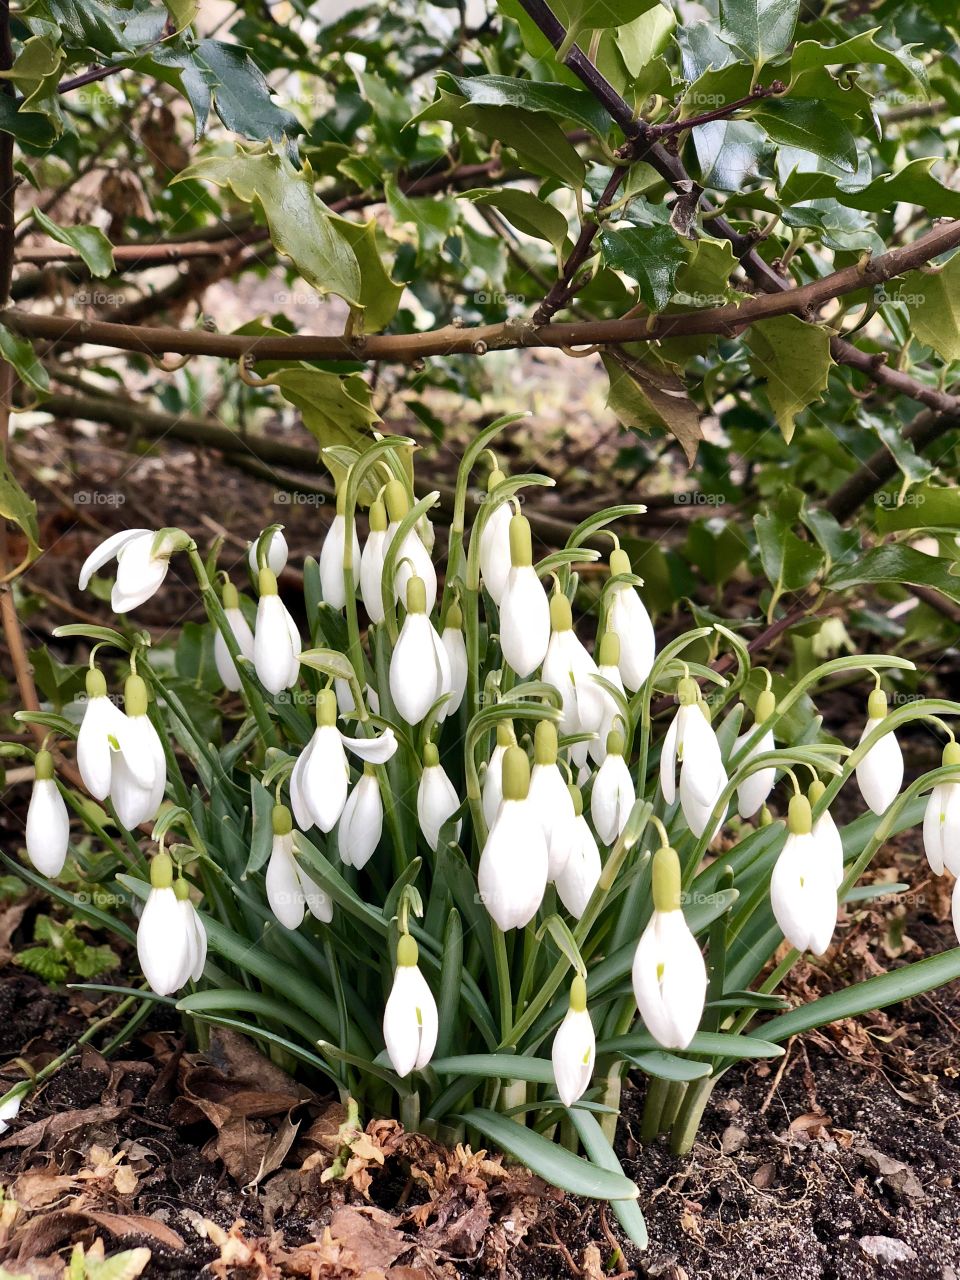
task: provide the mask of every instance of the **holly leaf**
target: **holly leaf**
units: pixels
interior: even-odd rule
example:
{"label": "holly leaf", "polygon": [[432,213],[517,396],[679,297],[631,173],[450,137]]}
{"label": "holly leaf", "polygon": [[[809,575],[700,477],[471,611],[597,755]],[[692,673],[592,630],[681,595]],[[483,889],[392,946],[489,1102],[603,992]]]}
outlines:
{"label": "holly leaf", "polygon": [[910,203],[924,209],[930,217],[960,217],[960,192],[949,189],[936,180],[931,171],[941,157],[927,157],[912,160],[896,173],[883,175],[856,189],[842,185],[831,193],[844,205],[872,212],[883,212],[889,210],[898,202]]}
{"label": "holly leaf", "polygon": [[609,378],[607,405],[626,428],[646,434],[655,429],[662,429],[673,435],[681,445],[690,465],[694,462],[702,434],[698,409],[687,394],[683,380],[670,369],[644,365],[633,359],[628,370],[611,355],[603,354],[602,360]]}
{"label": "holly leaf", "polygon": [[377,225],[374,219],[360,224],[331,213],[330,220],[354,251],[360,271],[360,302],[363,307],[363,331],[368,334],[378,332],[387,326],[396,314],[405,286],[393,280],[379,254],[376,237]]}
{"label": "holly leaf", "polygon": [[753,112],[753,120],[762,127],[773,141],[810,152],[826,160],[840,170],[853,175],[857,169],[857,149],[855,136],[839,117],[816,100],[769,100]]}
{"label": "holly leaf", "polygon": [[112,245],[101,229],[94,226],[84,226],[64,227],[56,223],[37,207],[31,211],[34,220],[52,239],[74,249],[94,276],[102,278],[111,275],[114,270],[114,262]]}
{"label": "holly leaf", "polygon": [[12,365],[21,380],[41,395],[46,394],[49,390],[49,377],[47,371],[37,357],[32,345],[28,340],[0,325],[0,358]]}
{"label": "holly leaf", "polygon": [[266,219],[272,242],[279,253],[290,258],[302,276],[321,294],[333,293],[355,308],[360,308],[361,274],[356,254],[334,221],[331,213],[315,193],[313,172],[307,162],[299,171],[273,144],[268,144],[260,151],[239,150],[231,156],[213,156],[200,160],[177,175],[172,181],[205,180],[219,187],[228,188],[243,202],[260,207]]}
{"label": "holly leaf", "polygon": [[764,383],[768,398],[786,442],[792,439],[797,414],[820,398],[827,385],[828,375],[832,362],[829,336],[823,328],[805,322],[794,316],[786,315],[755,323],[748,331],[745,341],[751,353],[750,368],[754,375]]}
{"label": "holly leaf", "polygon": [[960,254],[955,254],[940,270],[927,272],[915,271],[904,277],[901,283],[899,295],[907,304],[914,335],[918,340],[931,347],[948,362],[960,359],[960,259]]}
{"label": "holly leaf", "polygon": [[629,276],[637,282],[641,296],[652,311],[662,310],[668,303],[673,292],[676,273],[687,260],[690,247],[670,226],[659,225],[648,227],[628,226],[619,231],[605,226],[600,233],[603,256],[606,264]]}
{"label": "holly leaf", "polygon": [[452,85],[454,91],[475,106],[508,106],[551,115],[559,120],[577,124],[602,138],[610,132],[610,119],[605,109],[590,93],[558,83],[521,79],[511,76],[458,77],[447,73],[442,76],[443,83]]}
{"label": "holly leaf", "polygon": [[960,578],[954,571],[955,563],[945,558],[929,555],[905,545],[897,544],[873,548],[851,564],[836,566],[827,578],[825,585],[832,590],[841,591],[864,585],[893,584],[931,587],[955,602],[960,602]]}
{"label": "holly leaf", "polygon": [[558,209],[528,191],[515,188],[504,188],[468,191],[463,194],[475,204],[489,205],[497,209],[512,225],[525,234],[549,243],[560,253],[568,233],[567,220]]}
{"label": "holly leaf", "polygon": [[792,530],[790,521],[777,511],[769,511],[753,518],[763,570],[772,586],[775,600],[785,591],[798,591],[808,586],[823,565],[824,556],[818,545],[803,540]]}
{"label": "holly leaf", "polygon": [[721,28],[719,38],[741,52],[758,67],[785,52],[792,42],[801,0],[721,0],[720,9]]}
{"label": "holly leaf", "polygon": [[659,6],[659,0],[616,0],[615,4],[607,0],[553,0],[552,9],[568,29],[576,32],[617,27],[630,23],[643,14]]}

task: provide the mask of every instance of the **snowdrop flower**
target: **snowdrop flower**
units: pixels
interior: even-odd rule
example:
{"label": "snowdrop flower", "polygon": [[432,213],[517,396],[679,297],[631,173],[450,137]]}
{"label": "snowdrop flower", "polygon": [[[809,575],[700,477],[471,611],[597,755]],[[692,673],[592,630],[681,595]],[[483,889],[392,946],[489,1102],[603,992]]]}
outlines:
{"label": "snowdrop flower", "polygon": [[265,688],[275,695],[297,683],[299,676],[299,657],[301,650],[301,639],[295,623],[279,596],[276,575],[270,568],[259,570],[259,597],[254,636],[254,664],[258,677]]}
{"label": "snowdrop flower", "polygon": [[158,531],[142,529],[125,530],[110,536],[86,558],[79,575],[79,590],[85,590],[92,575],[116,556],[117,562],[117,574],[111,597],[111,606],[115,613],[125,613],[137,607],[153,596],[165,579],[169,566],[169,560],[174,551],[185,549],[191,541],[180,529],[165,528]]}
{"label": "snowdrop flower", "polygon": [[555,881],[565,868],[574,843],[576,814],[571,796],[557,761],[558,751],[557,728],[549,720],[539,720],[536,727],[534,765],[530,779],[528,803],[536,812],[547,843],[549,880]]}
{"label": "snowdrop flower", "polygon": [[348,797],[341,815],[337,832],[338,848],[342,862],[359,870],[364,867],[378,846],[382,834],[383,818],[383,808],[378,780],[373,765],[365,764],[363,774]]}
{"label": "snowdrop flower", "polygon": [[597,653],[598,661],[596,676],[600,678],[593,681],[597,688],[601,707],[601,712],[595,738],[588,745],[589,754],[599,765],[605,757],[607,737],[623,714],[617,701],[599,680],[605,680],[621,694],[626,694],[619,668],[621,646],[619,638],[614,632],[606,631],[599,642]]}
{"label": "snowdrop flower", "polygon": [[[479,560],[481,580],[497,606],[501,604],[511,566],[510,529],[512,510],[508,499],[503,499],[487,515],[480,534]],[[495,467],[490,473],[487,483],[488,496],[506,477],[502,471]]]}
{"label": "snowdrop flower", "polygon": [[[448,776],[439,761],[438,749],[434,743],[429,742],[424,746],[423,767],[417,792],[417,815],[420,829],[429,847],[436,852],[442,827],[460,807],[460,800]],[[459,840],[462,824],[459,820],[454,829],[453,840]]]}
{"label": "snowdrop flower", "polygon": [[177,992],[190,980],[197,981],[202,973],[206,956],[206,935],[201,921],[189,899],[187,883],[180,878],[174,886],[172,861],[167,853],[160,851],[152,858],[150,866],[151,888],[141,915],[137,932],[137,950],[139,963],[149,986],[157,995],[166,996]]}
{"label": "snowdrop flower", "polygon": [[478,872],[478,887],[485,907],[501,931],[525,926],[536,914],[546,890],[549,861],[547,846],[537,811],[529,802],[530,769],[526,754],[519,746],[509,746],[504,754],[502,773],[503,799],[482,851]]}
{"label": "snowdrop flower", "polygon": [[390,661],[389,685],[394,704],[402,719],[412,725],[420,723],[434,704],[451,689],[451,672],[447,653],[429,617],[425,583],[417,574],[408,578],[406,597],[407,613]]}
{"label": "snowdrop flower", "polygon": [[569,789],[575,812],[574,834],[570,854],[565,867],[556,880],[557,893],[567,911],[579,921],[599,881],[602,870],[601,856],[595,838],[583,814],[583,803],[580,788],[572,785]]}
{"label": "snowdrop flower", "polygon": [[[868,751],[856,768],[857,783],[864,799],[872,811],[878,815],[883,814],[899,793],[903,778],[904,766],[902,754],[895,735],[892,731],[884,734]],[[861,743],[884,722],[887,714],[887,699],[885,693],[878,687],[871,692],[868,701],[868,718],[859,740]]]}
{"label": "snowdrop flower", "polygon": [[[741,818],[747,819],[753,817],[769,797],[776,780],[776,767],[771,767],[753,772],[737,786],[738,811]],[[735,755],[751,736],[756,728],[762,725],[773,716],[776,708],[776,699],[771,689],[765,689],[758,696],[755,711],[755,723],[752,729],[736,738],[734,749]],[[768,729],[761,736],[758,742],[740,762],[741,767],[757,757],[775,750],[775,743],[772,729]]]}
{"label": "snowdrop flower", "polygon": [[439,718],[443,719],[459,710],[465,693],[468,675],[468,660],[462,628],[462,613],[458,604],[454,603],[448,609],[441,637],[441,641],[446,652],[450,670],[450,686],[451,696],[441,709]]}
{"label": "snowdrop flower", "polygon": [[302,922],[306,908],[316,919],[328,924],[333,918],[332,902],[324,891],[302,868],[294,855],[291,813],[285,806],[278,805],[273,808],[273,842],[265,879],[265,885],[269,906],[279,922],[289,930],[296,930]]}
{"label": "snowdrop flower", "polygon": [[511,566],[500,606],[500,639],[503,656],[512,669],[521,677],[529,676],[545,659],[550,638],[550,608],[546,592],[533,567],[531,531],[528,520],[522,514],[514,514],[510,521]]}
{"label": "snowdrop flower", "polygon": [[[957,780],[940,783],[933,788],[926,807],[923,828],[923,840],[925,853],[931,869],[936,875],[942,875],[945,868],[960,877],[960,771]],[[942,767],[960,766],[960,744],[952,740],[943,748]],[[954,894],[955,912],[957,899]]]}
{"label": "snowdrop flower", "polygon": [[819,630],[811,639],[811,648],[813,655],[822,661],[835,657],[842,651],[851,653],[855,652],[855,647],[841,618],[837,617],[830,617],[824,620]]}
{"label": "snowdrop flower", "polygon": [[[319,560],[319,571],[323,600],[334,609],[342,610],[346,603],[344,564],[346,536],[346,523],[345,514],[346,486],[345,483],[337,494],[336,513],[324,539]],[[355,519],[352,523],[352,545],[351,568],[354,572],[361,566],[361,553]]]}
{"label": "snowdrop flower", "polygon": [[612,845],[623,831],[636,800],[635,789],[623,754],[625,746],[623,736],[617,729],[608,734],[606,746],[606,756],[595,777],[591,797],[591,815],[599,840],[606,845]]}
{"label": "snowdrop flower", "polygon": [[[728,783],[716,734],[709,723],[696,681],[685,676],[678,684],[679,708],[666,734],[661,752],[660,769],[661,788],[667,804],[673,804],[676,798],[676,774],[678,760],[680,764],[680,802],[687,824],[696,836],[701,836],[706,828],[720,795]],[[722,814],[716,823],[719,830]]]}
{"label": "snowdrop flower", "polygon": [[9,1122],[16,1118],[21,1108],[24,1098],[24,1094],[18,1094],[0,1105],[0,1136],[10,1128]]}
{"label": "snowdrop flower", "polygon": [[777,923],[787,940],[799,951],[810,951],[819,957],[829,946],[837,920],[838,903],[835,866],[830,856],[813,835],[810,803],[805,796],[798,794],[792,797],[788,811],[788,835],[772,873],[770,887],[771,903]]}
{"label": "snowdrop flower", "polygon": [[587,992],[585,979],[579,973],[571,983],[569,1008],[554,1038],[552,1049],[553,1071],[559,1097],[565,1106],[570,1107],[582,1096],[590,1084],[595,1060],[595,1033],[587,1007]]}
{"label": "snowdrop flower", "polygon": [[482,798],[482,809],[485,824],[488,830],[492,826],[500,807],[503,798],[502,787],[502,765],[505,752],[512,745],[517,745],[512,725],[509,721],[501,721],[497,723],[496,744],[487,765],[483,783]]}
{"label": "snowdrop flower", "polygon": [[[598,731],[604,710],[602,691],[594,678],[598,673],[597,665],[573,630],[571,603],[565,595],[557,590],[551,597],[549,604],[551,632],[542,672],[543,680],[558,690],[562,699],[561,731],[565,734],[594,733]],[[577,744],[581,747],[582,763],[587,753],[586,744]]]}
{"label": "snowdrop flower", "polygon": [[360,558],[360,585],[363,604],[370,620],[375,623],[383,622],[384,616],[382,589],[383,567],[389,541],[386,511],[383,501],[378,497],[369,508],[369,533]]}
{"label": "snowdrop flower", "polygon": [[[254,658],[254,635],[240,608],[239,594],[232,583],[228,582],[223,586],[222,597],[223,607],[227,622],[239,649],[241,657],[251,662]],[[241,680],[236,664],[219,629],[216,629],[214,641],[214,659],[219,676],[226,689],[235,692],[241,690]]]}
{"label": "snowdrop flower", "polygon": [[120,822],[130,830],[155,817],[163,800],[166,782],[166,760],[160,738],[147,714],[148,694],[145,682],[134,672],[125,681],[124,696],[124,714],[117,719],[115,730],[117,749],[113,749],[110,795]]}
{"label": "snowdrop flower", "polygon": [[663,1048],[683,1050],[689,1046],[700,1024],[707,991],[707,974],[701,951],[685,920],[681,906],[681,883],[679,859],[673,848],[663,847],[654,854],[652,877],[654,908],[652,916],[638,944],[632,967],[632,983],[639,1011],[647,1030]]}
{"label": "snowdrop flower", "polygon": [[[648,613],[635,588],[624,582],[611,588],[606,618],[606,628],[617,635],[620,641],[620,657],[619,666],[624,686],[632,692],[637,691],[647,678],[653,665],[656,649],[653,627]],[[612,577],[633,574],[628,554],[618,546],[610,555],[610,571]]]}
{"label": "snowdrop flower", "polygon": [[[835,886],[839,889],[844,877],[844,855],[841,835],[829,810],[825,810],[813,824],[812,833],[823,857],[829,865]],[[808,798],[811,808],[816,805],[826,790],[825,785],[821,780],[815,779],[808,790]]]}
{"label": "snowdrop flower", "polygon": [[42,875],[53,878],[59,875],[65,862],[69,844],[69,817],[65,803],[56,784],[53,757],[48,750],[40,750],[35,757],[35,778],[27,814],[25,836],[27,854],[34,868]]}
{"label": "snowdrop flower", "polygon": [[[394,584],[396,604],[406,601],[409,581],[414,574],[423,580],[425,596],[424,612],[428,615],[433,611],[437,594],[437,577],[435,567],[418,531],[415,526],[406,535],[396,552]],[[387,534],[387,547],[391,545],[398,532],[399,526],[410,510],[410,503],[406,488],[400,480],[391,480],[384,490],[384,500],[389,519]]]}
{"label": "snowdrop flower", "polygon": [[397,750],[396,737],[390,728],[377,737],[352,738],[336,730],[337,704],[335,692],[328,688],[318,692],[316,703],[316,729],[297,762],[290,779],[291,800],[298,827],[305,831],[315,824],[324,833],[331,831],[341,817],[347,800],[349,772],[346,750],[365,762],[384,765]]}
{"label": "snowdrop flower", "polygon": [[396,1073],[403,1078],[415,1070],[423,1070],[429,1063],[435,1050],[438,1031],[438,1012],[434,997],[418,966],[418,946],[409,934],[403,933],[397,944],[397,962],[392,989],[384,1010],[383,1031],[387,1054]]}
{"label": "snowdrop flower", "polygon": [[86,703],[77,738],[77,765],[85,787],[93,798],[101,802],[109,795],[112,778],[112,755],[111,738],[116,743],[118,731],[122,728],[123,716],[108,695],[105,678],[99,669],[91,667],[85,676]]}
{"label": "snowdrop flower", "polygon": [[261,534],[259,539],[249,544],[248,551],[248,562],[251,572],[255,578],[259,575],[260,566],[258,556],[261,539],[267,538],[265,559],[266,567],[270,569],[275,576],[279,576],[287,564],[288,556],[288,546],[282,531],[282,526],[275,525],[266,530]]}

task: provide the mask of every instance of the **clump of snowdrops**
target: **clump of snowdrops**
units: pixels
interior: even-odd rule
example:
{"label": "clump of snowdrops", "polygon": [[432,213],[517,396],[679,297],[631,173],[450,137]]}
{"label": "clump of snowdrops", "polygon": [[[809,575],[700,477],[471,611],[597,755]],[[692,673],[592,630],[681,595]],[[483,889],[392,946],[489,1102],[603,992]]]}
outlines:
{"label": "clump of snowdrops", "polygon": [[[688,1150],[714,1083],[737,1058],[776,1057],[791,1034],[937,986],[960,974],[960,949],[923,960],[790,1011],[775,990],[801,952],[822,956],[833,940],[840,905],[875,893],[858,882],[886,838],[920,821],[931,869],[960,873],[960,751],[946,722],[960,706],[930,698],[889,710],[880,672],[911,667],[903,658],[873,654],[829,660],[792,688],[752,665],[744,641],[723,625],[697,627],[660,648],[616,524],[644,510],[632,504],[601,511],[573,530],[564,549],[537,559],[522,502],[551,481],[541,475],[504,475],[489,449],[506,418],[478,435],[461,463],[441,592],[433,556],[432,495],[414,500],[408,440],[384,439],[361,454],[338,450],[338,502],[292,615],[277,586],[288,552],[277,525],[250,545],[248,595],[180,530],[132,530],[110,537],[84,564],[80,587],[117,558],[112,604],[121,619],[160,589],[172,556],[189,558],[209,620],[207,643],[224,690],[222,741],[213,741],[170,686],[145,637],[134,629],[61,628],[94,639],[84,698],[68,716],[39,712],[55,751],[73,738],[86,797],[56,778],[54,754],[39,750],[26,831],[27,878],[132,941],[146,981],[137,998],[172,1002],[192,1020],[243,1029],[284,1064],[326,1074],[344,1097],[445,1137],[493,1143],[565,1189],[610,1200],[630,1238],[644,1242],[643,1219],[611,1145],[625,1069],[647,1075],[643,1137],[669,1131],[674,1151]],[[860,742],[844,745],[823,734],[811,699],[825,680],[853,670],[873,676]],[[923,717],[946,737],[943,766],[905,788],[897,728]],[[857,785],[868,810],[841,830],[830,813],[841,787]],[[577,568],[600,561],[603,545],[609,568],[585,618]],[[126,655],[122,702],[100,663]],[[115,908],[102,911],[96,894],[74,892],[77,879],[109,888]],[[729,679],[702,662],[721,648],[734,654]]]}

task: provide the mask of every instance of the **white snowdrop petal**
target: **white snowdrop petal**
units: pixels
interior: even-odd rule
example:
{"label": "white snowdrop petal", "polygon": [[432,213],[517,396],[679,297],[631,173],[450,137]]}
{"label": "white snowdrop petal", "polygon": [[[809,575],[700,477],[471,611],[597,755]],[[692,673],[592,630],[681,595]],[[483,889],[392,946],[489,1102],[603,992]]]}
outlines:
{"label": "white snowdrop petal", "polygon": [[656,648],[654,630],[648,613],[635,588],[625,585],[614,591],[607,617],[607,628],[618,636],[620,643],[620,661],[619,666],[624,685],[630,692],[637,692],[647,678],[653,665]]}
{"label": "white snowdrop petal", "polygon": [[299,780],[301,794],[318,828],[325,833],[331,831],[339,819],[347,799],[349,770],[340,734],[333,725],[320,725],[314,732],[309,753]]}
{"label": "white snowdrop petal", "polygon": [[259,680],[269,692],[276,695],[292,684],[291,673],[296,661],[291,620],[279,596],[271,594],[261,596],[258,605],[254,639],[254,664]]}
{"label": "white snowdrop petal", "polygon": [[482,852],[478,872],[478,887],[484,906],[502,931],[525,926],[536,915],[546,889],[549,858],[545,839],[539,822],[527,801],[503,800]]}
{"label": "white snowdrop petal", "polygon": [[97,800],[103,802],[109,793],[112,777],[112,750],[110,738],[115,732],[122,714],[106,695],[88,698],[77,738],[77,765],[86,789]]}
{"label": "white snowdrop petal", "polygon": [[394,1069],[400,1077],[405,1077],[415,1069],[422,1069],[429,1063],[435,1049],[438,1030],[438,1012],[433,994],[416,965],[401,965],[396,968],[393,986],[384,1011],[383,1032],[388,1056]]}
{"label": "white snowdrop petal", "polygon": [[359,869],[365,866],[376,849],[382,835],[383,811],[379,785],[376,776],[363,774],[346,801],[337,830],[338,849],[342,861]]}
{"label": "white snowdrop petal", "polygon": [[532,566],[511,567],[500,609],[500,640],[504,658],[518,676],[527,677],[544,661],[550,639],[550,617],[548,597]]}
{"label": "white snowdrop petal", "polygon": [[39,778],[34,783],[28,808],[25,832],[25,843],[28,856],[35,869],[42,875],[53,878],[60,874],[67,856],[69,841],[69,815],[64,801],[53,778]]}
{"label": "white snowdrop petal", "polygon": [[450,689],[452,696],[445,705],[443,711],[443,718],[453,714],[459,709],[465,693],[468,675],[468,660],[463,632],[458,628],[446,627],[440,638],[447,656],[450,674]]}
{"label": "white snowdrop petal", "polygon": [[382,622],[384,617],[382,594],[383,565],[388,543],[388,534],[386,530],[374,530],[369,533],[360,558],[360,581],[361,595],[366,612],[373,623]]}
{"label": "white snowdrop petal", "polygon": [[387,763],[396,752],[398,744],[395,733],[391,728],[387,728],[376,737],[358,738],[351,737],[341,732],[340,737],[344,747],[352,754],[363,761],[380,765]]}
{"label": "white snowdrop petal", "polygon": [[[856,768],[857,783],[865,802],[876,815],[882,815],[899,793],[903,777],[904,767],[901,749],[894,733],[890,731],[886,733],[872,746]],[[860,738],[861,743],[884,721],[869,717]]]}
{"label": "white snowdrop petal", "polygon": [[292,836],[274,836],[273,845],[265,876],[265,885],[269,906],[279,922],[289,930],[297,929],[302,922],[305,908],[305,902],[299,876],[299,871],[292,852]]}
{"label": "white snowdrop petal", "polygon": [[564,868],[556,879],[557,893],[567,911],[577,919],[581,917],[599,881],[602,869],[601,856],[595,839],[584,816],[575,817],[575,836],[570,855]]}
{"label": "white snowdrop petal", "polygon": [[486,520],[480,536],[480,569],[482,582],[495,603],[500,607],[511,567],[509,532],[512,509],[507,501],[497,505]]}
{"label": "white snowdrop petal", "polygon": [[[287,563],[289,551],[287,543],[282,530],[275,530],[271,537],[267,559],[267,566],[277,577],[281,574]],[[259,538],[248,547],[248,563],[253,576],[257,577],[259,566],[257,556]]]}
{"label": "white snowdrop petal", "polygon": [[119,531],[105,539],[85,560],[80,571],[78,585],[80,590],[85,590],[93,574],[118,555],[121,550],[133,540],[147,535],[152,541],[154,534],[151,530],[137,528]]}
{"label": "white snowdrop petal", "polygon": [[[417,813],[420,829],[429,847],[435,852],[438,846],[440,829],[460,806],[460,800],[449,778],[440,764],[426,766],[422,771],[417,796]],[[462,823],[457,822],[454,839],[459,839]]]}
{"label": "white snowdrop petal", "polygon": [[190,950],[181,907],[172,888],[151,888],[141,916],[137,932],[137,949],[140,966],[151,989],[158,995],[171,995],[183,985],[184,959]]}
{"label": "white snowdrop petal", "polygon": [[531,773],[528,802],[536,812],[547,843],[549,880],[555,881],[567,864],[576,839],[576,815],[571,796],[559,767],[555,764],[535,764]]}
{"label": "white snowdrop petal", "polygon": [[595,1036],[589,1012],[585,1010],[575,1010],[570,1008],[556,1033],[552,1048],[552,1064],[558,1095],[565,1106],[570,1107],[582,1096],[590,1084],[595,1060]]}

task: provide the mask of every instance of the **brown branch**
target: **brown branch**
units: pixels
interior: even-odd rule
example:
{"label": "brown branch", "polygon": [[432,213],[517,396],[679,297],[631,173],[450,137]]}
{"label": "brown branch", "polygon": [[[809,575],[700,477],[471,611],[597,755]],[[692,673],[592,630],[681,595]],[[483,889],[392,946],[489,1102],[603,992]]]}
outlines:
{"label": "brown branch", "polygon": [[787,86],[781,81],[773,81],[767,88],[757,85],[749,95],[727,103],[711,111],[690,117],[651,125],[647,136],[658,140],[678,134],[712,122],[726,119],[764,99],[785,94]]}
{"label": "brown branch", "polygon": [[735,335],[754,322],[787,313],[808,314],[832,299],[912,270],[960,244],[960,219],[941,223],[916,241],[796,288],[752,297],[743,302],[697,312],[653,317],[552,323],[537,329],[514,320],[473,327],[451,325],[419,333],[371,336],[358,342],[341,336],[299,335],[278,338],[230,335],[157,327],[135,327],[67,316],[31,314],[12,308],[0,313],[0,322],[26,337],[46,339],[61,347],[88,343],[149,354],[207,355],[221,358],[386,360],[407,364],[429,356],[482,355],[488,350],[504,350],[528,347],[606,346],[671,337],[712,333]]}

